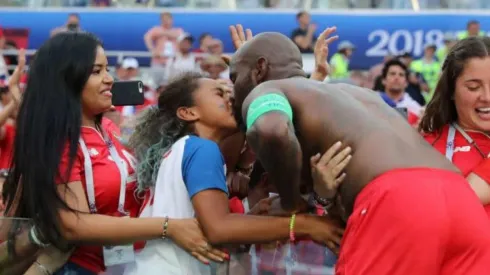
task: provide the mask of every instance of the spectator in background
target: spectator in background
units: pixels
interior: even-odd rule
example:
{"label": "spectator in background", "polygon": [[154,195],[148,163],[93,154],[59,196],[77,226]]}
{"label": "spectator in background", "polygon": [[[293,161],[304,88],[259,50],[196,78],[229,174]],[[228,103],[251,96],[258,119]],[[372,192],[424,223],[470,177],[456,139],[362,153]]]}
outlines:
{"label": "spectator in background", "polygon": [[200,35],[199,40],[199,48],[195,49],[194,52],[199,53],[209,53],[210,51],[210,49],[209,48],[213,41],[213,38],[211,34],[208,33],[204,33]]}
{"label": "spectator in background", "polygon": [[166,66],[165,75],[167,82],[173,78],[177,75],[187,71],[194,71],[198,68],[196,61],[195,54],[191,52],[194,39],[190,34],[184,32],[178,39],[178,51],[175,56],[168,61]]}
{"label": "spectator in background", "polygon": [[201,69],[206,75],[208,77],[215,80],[220,79],[224,79],[229,80],[229,72],[228,67],[221,57],[220,57],[216,55],[210,55],[203,60],[201,64]]}
{"label": "spectator in background", "polygon": [[408,69],[401,61],[394,59],[386,63],[382,71],[382,79],[384,90],[380,94],[384,101],[390,106],[398,108],[406,108],[409,113],[409,122],[414,126],[418,121],[423,109],[421,105],[410,96],[406,91],[408,84]]}
{"label": "spectator in background", "polygon": [[222,41],[218,39],[213,39],[210,41],[209,48],[209,53],[213,55],[221,56],[223,54],[224,50]]}
{"label": "spectator in background", "polygon": [[470,37],[481,36],[485,36],[485,34],[484,32],[480,30],[480,22],[475,20],[472,20],[467,23],[467,27],[466,31],[465,31],[458,33],[458,39],[461,40]]}
{"label": "spectator in background", "polygon": [[20,94],[15,95],[10,92],[9,88],[3,80],[0,84],[0,102],[2,106],[0,113],[0,172],[6,171],[10,168],[10,164],[12,153],[15,137],[15,120],[17,116],[18,107],[20,98]]}
{"label": "spectator in background", "polygon": [[[4,60],[6,63],[7,67],[10,65],[16,66],[18,63],[18,57],[15,55],[11,55],[7,56],[4,56]],[[3,48],[3,49],[8,50],[18,50],[18,47],[15,41],[10,40],[6,40],[4,45]],[[14,69],[8,69],[8,75],[10,75],[13,73]],[[1,33],[1,29],[0,31],[0,35],[2,35]],[[3,42],[0,42],[0,43],[1,44]]]}
{"label": "spectator in background", "polygon": [[177,51],[177,40],[183,33],[182,28],[173,28],[173,17],[171,13],[167,12],[163,12],[160,16],[161,24],[150,29],[144,36],[144,41],[147,48],[152,53],[151,66],[151,71],[154,83],[157,86],[161,85],[165,80],[166,76],[164,76],[166,63],[170,58],[174,57]]}
{"label": "spectator in background", "polygon": [[107,7],[111,6],[111,2],[113,1],[109,0],[92,0],[93,6],[98,7]]}
{"label": "spectator in background", "polygon": [[61,32],[70,31],[81,31],[80,22],[80,17],[78,13],[69,13],[67,21],[64,26],[61,26],[54,29],[50,32],[51,37]]}
{"label": "spectator in background", "polygon": [[123,60],[116,72],[117,72],[117,79],[122,81],[137,80],[138,80],[139,76],[139,63],[136,58],[131,57],[127,57],[123,59]]}
{"label": "spectator in background", "polygon": [[441,68],[441,64],[436,60],[435,55],[437,48],[434,44],[429,44],[425,46],[424,53],[422,58],[414,61],[410,65],[410,69],[414,72],[421,74],[427,83],[430,92],[423,94],[427,103],[431,99],[436,86],[439,79]]}
{"label": "spectator in background", "polygon": [[383,58],[382,62],[379,63],[371,67],[371,68],[368,73],[368,80],[367,78],[368,83],[367,83],[369,88],[375,87],[372,90],[377,91],[382,90],[378,88],[381,87],[375,85],[377,80],[378,80],[380,85],[381,83],[381,79],[382,71],[385,66],[385,64],[389,61],[393,59],[393,57],[390,53]]}
{"label": "spectator in background", "polygon": [[446,57],[451,48],[452,48],[457,41],[453,34],[449,33],[446,33],[444,36],[444,46],[443,46],[436,51],[436,55],[437,59],[441,65],[443,64]]}
{"label": "spectator in background", "polygon": [[[0,101],[1,105],[0,114],[0,193],[1,193],[4,181],[8,174],[10,166],[15,137],[15,119],[17,114],[20,96],[20,94],[12,95],[5,81],[1,80],[0,83]],[[4,210],[1,197],[0,199],[0,216]]]}
{"label": "spectator in background", "polygon": [[371,88],[368,85],[367,77],[365,72],[359,70],[355,70],[351,72],[350,77],[350,78],[356,86],[368,88]]}
{"label": "spectator in background", "polygon": [[336,52],[330,60],[331,74],[329,75],[331,79],[344,79],[349,78],[350,74],[349,67],[350,59],[353,53],[355,46],[349,41],[341,41],[338,46],[337,54]]}
{"label": "spectator in background", "polygon": [[6,79],[9,75],[9,73],[7,65],[6,58],[3,54],[2,52],[5,47],[6,43],[6,39],[4,35],[3,30],[4,29],[0,28],[0,56],[3,58],[0,58],[0,80],[6,80]]}
{"label": "spectator in background", "polygon": [[[414,72],[410,70],[410,66],[413,61],[413,58],[411,54],[406,52],[396,57],[409,69],[408,84],[406,91],[408,94],[422,106],[425,106],[426,102],[422,92],[429,92],[428,86],[425,80],[421,74]],[[374,89],[378,91],[381,90],[385,90],[381,82],[382,77],[381,76],[379,84],[381,88]],[[379,85],[377,81],[375,85]],[[379,86],[374,86],[377,87]]]}
{"label": "spectator in background", "polygon": [[301,53],[313,53],[313,47],[317,38],[314,34],[317,28],[315,24],[310,23],[311,18],[309,13],[305,11],[301,11],[296,15],[296,19],[298,23],[299,27],[292,31],[291,38],[298,47]]}

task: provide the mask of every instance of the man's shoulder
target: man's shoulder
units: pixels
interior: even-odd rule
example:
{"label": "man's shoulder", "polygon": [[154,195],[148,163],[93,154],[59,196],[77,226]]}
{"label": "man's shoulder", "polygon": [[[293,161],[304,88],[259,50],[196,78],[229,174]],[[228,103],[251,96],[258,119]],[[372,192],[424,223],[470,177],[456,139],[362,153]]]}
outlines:
{"label": "man's shoulder", "polygon": [[306,35],[306,33],[303,29],[299,28],[294,28],[296,29],[293,29],[291,34],[291,38],[295,38],[294,37],[299,35],[302,36]]}

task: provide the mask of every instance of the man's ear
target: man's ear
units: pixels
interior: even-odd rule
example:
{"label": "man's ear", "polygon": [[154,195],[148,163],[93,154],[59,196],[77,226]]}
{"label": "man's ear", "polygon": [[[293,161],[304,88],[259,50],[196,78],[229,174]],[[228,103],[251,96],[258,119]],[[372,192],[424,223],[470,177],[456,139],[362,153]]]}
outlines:
{"label": "man's ear", "polygon": [[265,82],[267,77],[269,69],[269,64],[268,60],[264,57],[260,57],[257,61],[256,66],[257,74],[256,72],[256,77],[259,83]]}

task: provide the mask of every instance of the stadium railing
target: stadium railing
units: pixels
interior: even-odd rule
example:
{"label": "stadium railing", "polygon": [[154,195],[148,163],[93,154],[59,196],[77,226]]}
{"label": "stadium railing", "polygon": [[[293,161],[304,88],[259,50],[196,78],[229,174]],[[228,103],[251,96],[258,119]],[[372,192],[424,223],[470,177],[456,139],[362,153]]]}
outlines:
{"label": "stadium railing", "polygon": [[[125,57],[144,58],[150,58],[151,54],[146,51],[104,51],[109,59],[114,58],[116,59],[116,63],[111,64],[113,68],[117,63],[122,62]],[[314,62],[315,62],[313,54],[303,54],[303,68],[307,74],[311,73],[314,68]],[[17,55],[19,51],[13,50],[5,50],[2,55],[8,56]],[[33,56],[36,50],[32,49],[26,50],[26,54],[28,57]],[[149,67],[145,66],[139,66],[144,70]],[[203,55],[196,53],[196,58]],[[14,66],[10,66],[9,69],[16,67]],[[224,53],[228,55],[233,55],[230,53]]]}

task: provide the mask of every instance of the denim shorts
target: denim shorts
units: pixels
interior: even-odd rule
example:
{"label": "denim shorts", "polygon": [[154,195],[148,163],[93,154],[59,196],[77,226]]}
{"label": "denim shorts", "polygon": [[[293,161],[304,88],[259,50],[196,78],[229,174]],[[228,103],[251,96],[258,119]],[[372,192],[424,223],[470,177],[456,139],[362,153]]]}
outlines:
{"label": "denim shorts", "polygon": [[69,262],[56,272],[52,274],[55,275],[96,275],[98,274],[84,268],[79,266],[79,265]]}

